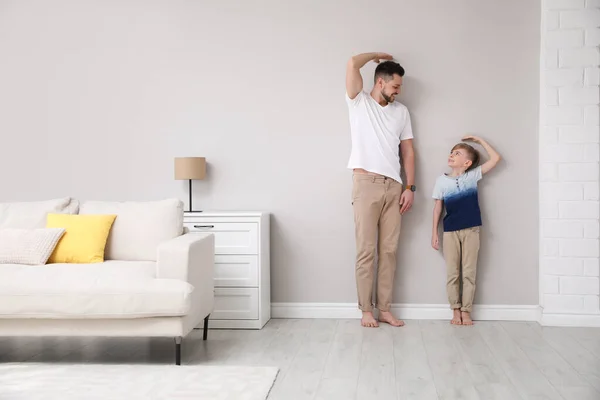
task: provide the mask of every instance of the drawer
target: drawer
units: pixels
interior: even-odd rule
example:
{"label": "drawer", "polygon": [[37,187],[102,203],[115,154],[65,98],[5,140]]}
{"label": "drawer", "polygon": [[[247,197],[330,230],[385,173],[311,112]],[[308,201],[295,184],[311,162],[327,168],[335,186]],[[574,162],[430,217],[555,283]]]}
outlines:
{"label": "drawer", "polygon": [[250,222],[241,223],[225,222],[214,222],[200,219],[192,222],[185,222],[184,226],[188,228],[190,232],[210,232],[214,234],[215,240],[215,254],[258,254],[258,224]]}
{"label": "drawer", "polygon": [[214,286],[245,287],[258,287],[258,255],[215,255]]}
{"label": "drawer", "polygon": [[211,314],[210,319],[258,319],[259,302],[258,295],[258,288],[215,288],[214,310]]}

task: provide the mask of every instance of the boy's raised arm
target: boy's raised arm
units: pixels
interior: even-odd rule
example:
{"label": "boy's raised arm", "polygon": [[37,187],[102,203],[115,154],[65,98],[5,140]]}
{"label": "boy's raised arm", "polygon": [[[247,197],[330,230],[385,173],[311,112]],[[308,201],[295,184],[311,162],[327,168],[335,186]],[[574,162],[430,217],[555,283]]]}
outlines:
{"label": "boy's raised arm", "polygon": [[483,139],[479,137],[475,136],[466,136],[461,139],[465,141],[470,140],[481,145],[489,155],[489,160],[483,164],[482,163],[481,170],[482,174],[485,174],[495,167],[501,159],[500,154],[488,143]]}

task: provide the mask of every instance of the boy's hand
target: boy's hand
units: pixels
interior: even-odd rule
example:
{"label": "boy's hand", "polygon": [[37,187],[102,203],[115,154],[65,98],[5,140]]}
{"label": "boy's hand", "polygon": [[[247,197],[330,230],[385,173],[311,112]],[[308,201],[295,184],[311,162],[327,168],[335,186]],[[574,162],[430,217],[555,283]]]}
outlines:
{"label": "boy's hand", "polygon": [[462,138],[463,141],[472,141],[476,143],[481,144],[482,140],[482,139],[476,136],[472,135],[467,135]]}
{"label": "boy's hand", "polygon": [[482,146],[489,155],[490,157],[488,161],[481,165],[481,170],[482,174],[485,174],[495,167],[501,159],[501,157],[496,150],[495,150],[483,139],[479,137],[472,135],[467,135],[461,139],[465,141],[470,140]]}
{"label": "boy's hand", "polygon": [[435,235],[432,235],[432,239],[431,243],[432,247],[436,250],[439,250],[439,236],[437,234],[433,234]]}

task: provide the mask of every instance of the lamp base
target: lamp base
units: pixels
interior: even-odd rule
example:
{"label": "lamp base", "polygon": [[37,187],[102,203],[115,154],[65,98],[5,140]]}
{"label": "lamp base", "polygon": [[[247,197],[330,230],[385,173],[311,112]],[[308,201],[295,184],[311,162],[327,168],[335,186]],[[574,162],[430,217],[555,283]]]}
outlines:
{"label": "lamp base", "polygon": [[189,183],[189,209],[185,212],[192,213],[200,213],[204,211],[200,210],[192,210],[192,181],[190,178]]}

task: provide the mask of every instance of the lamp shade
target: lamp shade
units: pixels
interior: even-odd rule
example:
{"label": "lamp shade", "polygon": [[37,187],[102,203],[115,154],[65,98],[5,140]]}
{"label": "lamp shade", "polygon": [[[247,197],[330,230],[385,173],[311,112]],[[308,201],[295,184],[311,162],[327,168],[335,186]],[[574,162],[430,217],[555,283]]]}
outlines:
{"label": "lamp shade", "polygon": [[175,160],[175,180],[204,180],[206,173],[206,161],[204,157],[176,157]]}

